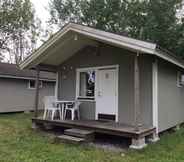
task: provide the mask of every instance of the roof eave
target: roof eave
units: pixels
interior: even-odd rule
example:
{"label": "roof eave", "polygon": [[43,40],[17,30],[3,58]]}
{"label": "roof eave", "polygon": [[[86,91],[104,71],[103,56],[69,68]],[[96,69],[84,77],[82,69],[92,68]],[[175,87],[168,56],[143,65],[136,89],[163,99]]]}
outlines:
{"label": "roof eave", "polygon": [[24,61],[19,64],[20,69],[22,70],[28,68],[32,68],[29,65],[31,61],[35,59],[42,53],[46,50],[58,40],[66,33],[71,29],[69,28],[73,25],[70,23],[68,24],[62,28],[63,29],[57,32],[57,33],[52,36],[54,37],[52,37],[42,45],[35,51],[34,51],[32,55],[28,56]]}
{"label": "roof eave", "polygon": [[[8,75],[4,75],[0,74],[0,78],[5,78],[12,79],[16,79],[29,80],[34,80],[37,78],[33,77],[26,77],[22,76]],[[38,79],[41,81],[50,82],[56,82],[56,79],[42,78]]]}
{"label": "roof eave", "polygon": [[156,48],[154,52],[154,55],[159,57],[163,59],[176,65],[179,67],[184,69],[184,61],[173,56],[157,48]]}
{"label": "roof eave", "polygon": [[40,63],[39,57],[43,59],[45,53],[44,52],[57,41],[66,33],[69,31],[73,31],[79,34],[80,34],[84,35],[92,39],[97,40],[114,45],[115,46],[122,48],[126,48],[137,52],[150,54],[155,55],[176,65],[182,68],[184,68],[184,63],[182,60],[178,59],[159,49],[158,49],[156,44],[130,38],[111,33],[107,33],[107,32],[76,24],[72,23],[69,23],[69,24],[65,26],[50,39],[44,44],[39,48],[29,57],[20,64],[20,68],[23,69],[30,68]]}
{"label": "roof eave", "polygon": [[[89,37],[93,39],[100,40],[105,42],[110,43],[117,46],[121,48],[127,48],[132,49],[132,50],[141,52],[151,54],[153,53],[156,47],[156,44],[146,42],[130,38],[127,38],[123,36],[119,36],[116,34],[109,33],[99,30],[84,26],[79,25],[77,24],[69,23],[69,24],[65,26],[62,30],[58,32],[50,39],[33,53],[31,56],[26,59],[19,65],[21,70],[22,69],[30,68],[35,65],[34,64],[33,60],[34,60],[41,56],[47,49],[57,41],[66,33],[69,31],[73,31],[79,34],[82,34]],[[126,40],[123,41],[119,38],[122,37]]]}

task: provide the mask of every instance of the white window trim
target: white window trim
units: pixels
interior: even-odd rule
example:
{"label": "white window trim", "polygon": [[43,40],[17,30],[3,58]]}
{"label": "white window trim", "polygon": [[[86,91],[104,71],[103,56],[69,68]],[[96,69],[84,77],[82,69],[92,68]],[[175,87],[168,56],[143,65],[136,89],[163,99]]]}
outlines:
{"label": "white window trim", "polygon": [[[101,69],[111,68],[115,68],[119,69],[119,65],[111,65],[107,66],[99,66],[95,67],[81,68],[77,68],[76,71],[76,99],[80,98],[82,98],[78,100],[85,101],[92,101],[92,102],[96,101],[97,91],[97,76],[98,78],[97,73],[97,71]],[[95,93],[94,97],[89,97],[79,96],[79,91],[80,73],[82,72],[86,72],[88,71],[95,71]]]}
{"label": "white window trim", "polygon": [[[75,70],[77,71],[76,75],[76,99],[78,99],[82,101],[82,100],[87,101],[95,101],[96,91],[96,78],[97,70],[93,68],[80,68]],[[79,91],[80,77],[80,73],[83,72],[88,72],[89,71],[95,71],[95,93],[94,97],[88,96],[90,97],[84,96],[80,96],[79,93],[80,89]]]}
{"label": "white window trim", "polygon": [[[30,81],[34,81],[35,83],[35,85],[36,86],[36,82],[35,80],[28,80],[28,89],[36,89],[36,87],[35,87],[34,86],[34,88],[30,86]],[[39,83],[40,82],[39,88],[42,88],[43,87],[43,83],[40,79]]]}
{"label": "white window trim", "polygon": [[182,73],[179,71],[177,71],[177,77],[176,75],[177,79],[176,77],[177,82],[177,86],[178,88],[182,88],[184,86],[180,83],[180,79],[179,78]]}

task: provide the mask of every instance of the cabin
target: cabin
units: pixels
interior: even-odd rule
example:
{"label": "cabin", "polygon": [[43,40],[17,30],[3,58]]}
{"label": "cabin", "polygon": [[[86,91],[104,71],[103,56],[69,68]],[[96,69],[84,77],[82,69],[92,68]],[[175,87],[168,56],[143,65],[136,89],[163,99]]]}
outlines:
{"label": "cabin", "polygon": [[[39,70],[55,72],[57,76],[56,83],[56,94],[57,100],[77,100],[81,101],[80,110],[80,119],[73,120],[47,120],[37,117],[32,120],[34,124],[48,123],[62,127],[71,128],[78,128],[91,130],[97,133],[102,133],[132,138],[131,148],[142,148],[147,145],[145,143],[145,138],[149,137],[153,141],[159,140],[159,133],[171,128],[184,122],[184,78],[183,74],[184,70],[184,61],[178,58],[166,50],[153,43],[147,42],[116,34],[73,23],[69,23],[64,27],[20,64],[20,69],[30,69],[35,68],[39,74]],[[37,95],[39,94],[39,90],[37,90]]]}
{"label": "cabin", "polygon": [[[0,65],[0,113],[21,112],[27,112],[32,111],[34,110],[35,92],[36,86],[35,82],[36,76],[36,72],[33,70],[20,70],[18,66],[14,64],[5,63],[1,62]],[[44,72],[40,72],[39,85],[40,94],[39,95],[39,103],[38,108],[39,110],[43,110],[44,106],[42,101],[44,96],[53,95],[54,95],[55,91],[56,74],[52,73]]]}

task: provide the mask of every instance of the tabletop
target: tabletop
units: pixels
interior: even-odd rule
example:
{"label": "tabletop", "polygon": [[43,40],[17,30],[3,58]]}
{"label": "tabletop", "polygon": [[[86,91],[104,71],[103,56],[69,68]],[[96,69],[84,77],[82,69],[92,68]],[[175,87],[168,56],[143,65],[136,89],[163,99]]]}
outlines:
{"label": "tabletop", "polygon": [[74,103],[76,101],[72,100],[56,100],[56,103]]}

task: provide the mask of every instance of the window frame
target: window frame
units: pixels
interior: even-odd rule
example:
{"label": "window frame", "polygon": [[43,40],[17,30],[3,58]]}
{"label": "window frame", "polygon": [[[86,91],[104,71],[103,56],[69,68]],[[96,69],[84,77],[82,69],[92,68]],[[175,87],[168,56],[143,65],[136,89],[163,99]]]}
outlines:
{"label": "window frame", "polygon": [[182,83],[182,76],[184,75],[181,71],[177,71],[177,87],[180,88],[184,87],[184,83]]}
{"label": "window frame", "polygon": [[[77,69],[76,78],[76,99],[78,100],[91,101],[95,101],[96,95],[97,78],[97,70],[94,68],[79,68],[81,69]],[[92,96],[80,96],[80,73],[87,72],[89,71],[94,71],[95,73],[95,80],[94,87],[95,85],[94,93],[94,97]]]}
{"label": "window frame", "polygon": [[[36,89],[36,81],[34,80],[28,80],[28,89]],[[43,87],[43,83],[40,79],[39,81],[39,88],[42,88]],[[34,87],[29,86],[31,85],[31,83],[30,85],[31,81],[35,82],[34,83]]]}

